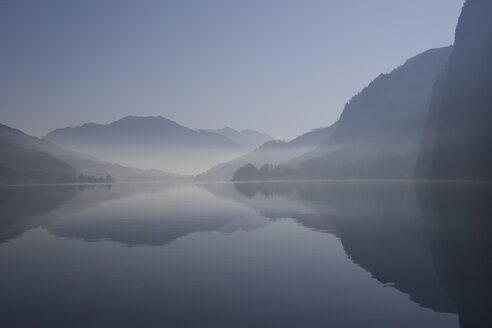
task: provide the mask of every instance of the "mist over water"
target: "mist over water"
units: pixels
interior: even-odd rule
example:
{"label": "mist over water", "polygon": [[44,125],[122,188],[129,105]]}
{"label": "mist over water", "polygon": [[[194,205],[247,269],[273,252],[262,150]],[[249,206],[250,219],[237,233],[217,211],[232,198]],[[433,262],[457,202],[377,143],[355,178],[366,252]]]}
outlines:
{"label": "mist over water", "polygon": [[152,147],[136,146],[130,153],[127,146],[112,146],[107,148],[103,147],[98,148],[84,149],[86,153],[92,154],[99,158],[103,158],[112,163],[119,163],[126,166],[145,170],[152,169],[176,174],[187,175],[197,175],[220,163],[228,162],[244,154],[249,150],[243,149],[230,150],[195,148],[170,148],[162,147],[159,149]]}

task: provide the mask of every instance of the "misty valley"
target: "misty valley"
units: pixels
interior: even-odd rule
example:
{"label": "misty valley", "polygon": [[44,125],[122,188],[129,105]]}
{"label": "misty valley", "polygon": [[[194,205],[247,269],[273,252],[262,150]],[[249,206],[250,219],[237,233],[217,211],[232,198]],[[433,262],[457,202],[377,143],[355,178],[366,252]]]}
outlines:
{"label": "misty valley", "polygon": [[[6,58],[0,60],[0,328],[164,327],[179,328],[261,327],[492,328],[492,0],[429,0],[426,7],[411,1],[301,1],[141,1],[105,1],[61,2],[0,2],[0,47]],[[346,105],[332,108],[342,98]]]}

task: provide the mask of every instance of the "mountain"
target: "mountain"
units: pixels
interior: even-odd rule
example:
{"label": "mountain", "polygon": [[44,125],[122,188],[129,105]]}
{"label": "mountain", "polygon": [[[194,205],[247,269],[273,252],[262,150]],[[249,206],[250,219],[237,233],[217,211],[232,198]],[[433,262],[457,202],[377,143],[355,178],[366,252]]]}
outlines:
{"label": "mountain", "polygon": [[[301,157],[288,164],[288,168],[296,167],[290,178],[317,179],[321,178],[338,179],[389,179],[412,178],[414,173],[434,83],[438,75],[443,69],[452,51],[452,47],[443,47],[429,50],[410,59],[388,74],[381,74],[364,89],[347,103],[331,136],[322,141],[320,145],[305,158]],[[267,179],[272,178],[264,169],[263,174]],[[291,170],[282,170],[282,176]],[[275,168],[276,175],[280,168]]]}
{"label": "mountain", "polygon": [[45,152],[39,150],[35,143],[30,141],[29,138],[34,138],[23,134],[19,131],[0,124],[0,183],[38,182],[59,181],[64,181],[76,176],[77,170],[73,167],[59,159]]}
{"label": "mountain", "polygon": [[363,179],[382,178],[392,179],[412,178],[414,173],[429,104],[435,80],[444,67],[452,50],[452,46],[429,50],[410,59],[404,64],[388,74],[381,74],[347,104],[340,117],[337,129],[331,138],[320,145],[326,151],[324,156],[301,163],[298,174],[303,177],[346,178],[359,178]]}
{"label": "mountain", "polygon": [[113,122],[106,125],[94,123],[88,123],[78,127],[70,127],[57,129],[47,134],[45,138],[54,142],[58,142],[61,146],[80,147],[102,146],[103,145],[111,146],[116,144],[137,145],[155,145],[173,147],[192,147],[229,148],[236,149],[240,146],[229,139],[219,134],[202,130],[198,131],[187,128],[173,121],[159,116],[155,117],[143,117],[129,116]]}
{"label": "mountain", "polygon": [[141,170],[101,161],[96,158],[59,147],[51,142],[28,135],[19,130],[0,124],[0,182],[5,183],[36,182],[74,182],[75,175],[82,174],[99,179],[111,174],[117,181],[178,178],[178,176],[158,171]]}
{"label": "mountain", "polygon": [[318,128],[305,133],[297,137],[288,143],[293,147],[310,147],[314,146],[316,147],[320,145],[322,141],[327,140],[335,131],[338,123],[336,122],[331,125],[327,127]]}
{"label": "mountain", "polygon": [[297,137],[289,142],[274,140],[268,142],[262,145],[257,149],[230,161],[215,166],[196,177],[200,180],[231,180],[238,169],[248,164],[259,166],[267,164],[281,164],[297,158],[302,155],[314,150],[323,140],[329,138],[336,128],[336,123],[328,127],[319,128]]}
{"label": "mountain", "polygon": [[44,138],[64,147],[89,154],[122,164],[142,168],[153,168],[182,173],[194,173],[207,168],[223,160],[231,159],[246,151],[245,146],[239,144],[220,134],[208,131],[190,129],[163,117],[143,117],[129,116],[108,124],[87,123],[81,126],[57,129],[47,134]]}
{"label": "mountain", "polygon": [[238,131],[229,127],[215,130],[205,130],[212,132],[222,135],[232,140],[237,143],[242,144],[249,149],[254,149],[269,141],[274,140],[274,138],[268,135],[252,130],[244,130]]}
{"label": "mountain", "polygon": [[417,172],[419,178],[457,180],[467,179],[478,180],[492,180],[492,130],[490,126],[492,119],[492,0],[468,0],[464,5],[455,33],[455,45],[449,61],[436,83],[431,104]]}

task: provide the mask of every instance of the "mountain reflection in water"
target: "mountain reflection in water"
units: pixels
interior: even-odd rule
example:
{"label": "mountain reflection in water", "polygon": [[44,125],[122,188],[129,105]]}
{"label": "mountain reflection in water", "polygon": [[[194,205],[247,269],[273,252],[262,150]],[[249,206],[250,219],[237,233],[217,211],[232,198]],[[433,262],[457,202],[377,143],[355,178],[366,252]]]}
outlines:
{"label": "mountain reflection in water", "polygon": [[327,326],[372,327],[489,327],[491,256],[489,212],[492,187],[487,185],[459,184],[366,183],[346,182],[279,183],[201,184],[197,185],[119,184],[95,186],[71,186],[1,187],[0,192],[0,316],[6,327],[149,327],[166,325],[174,327],[323,327]]}

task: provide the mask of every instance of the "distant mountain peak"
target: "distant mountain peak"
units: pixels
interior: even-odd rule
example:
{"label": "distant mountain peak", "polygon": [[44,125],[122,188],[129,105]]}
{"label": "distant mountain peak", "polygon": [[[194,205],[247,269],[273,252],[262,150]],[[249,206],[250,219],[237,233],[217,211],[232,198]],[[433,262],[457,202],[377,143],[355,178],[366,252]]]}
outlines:
{"label": "distant mountain peak", "polygon": [[146,129],[151,128],[168,128],[189,129],[169,119],[160,116],[127,116],[123,118],[112,122],[105,126],[116,127],[131,128],[133,129],[138,128],[142,128]]}
{"label": "distant mountain peak", "polygon": [[225,128],[214,130],[213,131],[217,133],[224,134],[236,135],[240,133],[239,131],[233,128],[229,127],[225,127]]}
{"label": "distant mountain peak", "polygon": [[111,124],[122,122],[141,122],[152,121],[175,122],[169,119],[168,119],[161,116],[140,116],[130,115],[128,116],[127,116],[117,120],[110,123]]}
{"label": "distant mountain peak", "polygon": [[57,129],[47,134],[45,138],[54,142],[64,147],[122,164],[146,169],[151,168],[157,168],[167,171],[178,171],[182,173],[193,173],[204,169],[223,159],[228,159],[246,151],[246,147],[241,143],[219,133],[212,131],[191,129],[161,116],[138,116],[130,115],[107,124],[91,123],[76,127]]}
{"label": "distant mountain peak", "polygon": [[269,141],[274,140],[274,138],[270,136],[254,130],[250,129],[244,129],[240,131],[230,127],[220,128],[222,129],[211,130],[207,130],[224,136],[236,142],[244,145],[250,149],[254,149]]}

